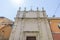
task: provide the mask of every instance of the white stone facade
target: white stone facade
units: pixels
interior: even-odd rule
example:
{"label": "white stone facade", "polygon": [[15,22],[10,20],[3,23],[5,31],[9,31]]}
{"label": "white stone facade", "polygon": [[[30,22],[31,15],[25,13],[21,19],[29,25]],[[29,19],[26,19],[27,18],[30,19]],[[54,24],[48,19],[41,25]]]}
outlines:
{"label": "white stone facade", "polygon": [[40,11],[36,11],[30,10],[32,11],[28,11],[24,10],[26,11],[18,11],[15,19],[14,27],[11,33],[10,38],[9,40],[26,40],[26,37],[31,36],[35,36],[36,38],[36,40],[53,40],[51,32],[48,21],[47,16],[44,10]]}

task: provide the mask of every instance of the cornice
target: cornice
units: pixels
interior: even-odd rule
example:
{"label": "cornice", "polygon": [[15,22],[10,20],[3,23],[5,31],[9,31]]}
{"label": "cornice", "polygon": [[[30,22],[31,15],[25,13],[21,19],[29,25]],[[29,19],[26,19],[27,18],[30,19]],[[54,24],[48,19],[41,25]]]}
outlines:
{"label": "cornice", "polygon": [[60,20],[60,17],[48,17],[49,20]]}

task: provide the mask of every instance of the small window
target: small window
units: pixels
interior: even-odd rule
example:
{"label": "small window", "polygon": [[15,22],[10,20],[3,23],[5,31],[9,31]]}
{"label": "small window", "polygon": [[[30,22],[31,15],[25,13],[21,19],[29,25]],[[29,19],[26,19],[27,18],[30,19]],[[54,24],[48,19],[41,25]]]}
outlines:
{"label": "small window", "polygon": [[58,27],[60,30],[60,24],[59,22]]}

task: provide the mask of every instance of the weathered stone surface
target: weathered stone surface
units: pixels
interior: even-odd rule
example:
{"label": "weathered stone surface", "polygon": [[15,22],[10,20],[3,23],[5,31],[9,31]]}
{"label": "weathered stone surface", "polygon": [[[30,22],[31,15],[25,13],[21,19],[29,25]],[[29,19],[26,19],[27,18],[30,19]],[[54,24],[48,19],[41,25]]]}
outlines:
{"label": "weathered stone surface", "polygon": [[14,27],[10,36],[10,39],[8,40],[26,40],[26,37],[29,36],[35,36],[36,38],[36,40],[53,40],[50,28],[49,29],[49,24],[47,19],[47,15],[46,15],[45,11],[19,11],[18,10],[17,15],[15,19]]}

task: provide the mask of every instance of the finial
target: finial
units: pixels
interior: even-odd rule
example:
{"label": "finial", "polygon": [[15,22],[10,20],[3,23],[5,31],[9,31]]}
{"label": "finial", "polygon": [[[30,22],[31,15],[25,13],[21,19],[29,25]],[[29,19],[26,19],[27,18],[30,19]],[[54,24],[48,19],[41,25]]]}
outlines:
{"label": "finial", "polygon": [[19,7],[19,12],[21,9],[21,7]]}
{"label": "finial", "polygon": [[42,7],[42,10],[44,10],[44,7]]}
{"label": "finial", "polygon": [[32,5],[30,10],[32,11]]}
{"label": "finial", "polygon": [[32,12],[32,7],[31,10]]}
{"label": "finial", "polygon": [[24,11],[26,11],[26,7],[25,6]]}
{"label": "finial", "polygon": [[52,16],[55,17],[55,15]]}
{"label": "finial", "polygon": [[37,6],[37,10],[38,12],[38,8]]}
{"label": "finial", "polygon": [[45,7],[42,7],[42,11],[45,11],[44,8]]}

